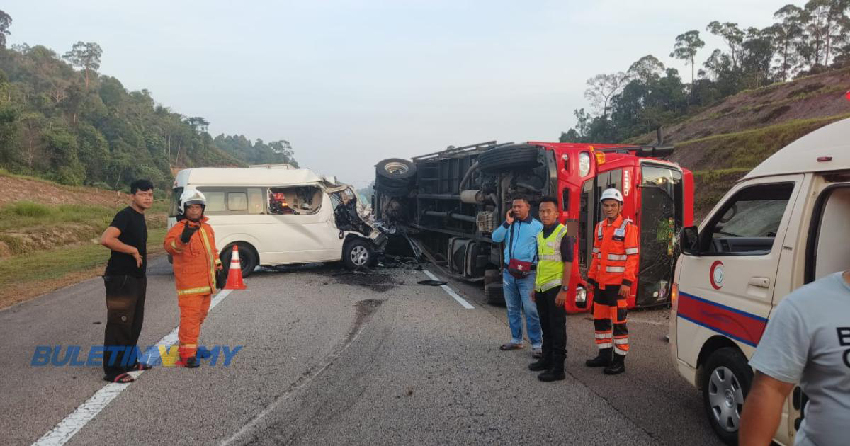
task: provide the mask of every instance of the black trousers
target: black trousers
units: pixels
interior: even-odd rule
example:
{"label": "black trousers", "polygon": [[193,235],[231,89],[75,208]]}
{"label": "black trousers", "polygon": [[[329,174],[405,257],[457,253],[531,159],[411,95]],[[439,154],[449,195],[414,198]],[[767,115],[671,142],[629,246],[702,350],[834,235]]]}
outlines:
{"label": "black trousers", "polygon": [[567,338],[566,327],[566,311],[563,305],[559,306],[555,305],[555,301],[561,289],[560,287],[556,287],[547,291],[536,293],[536,304],[538,311],[543,338],[542,346],[543,360],[549,365],[550,369],[557,371],[563,371],[566,357],[566,342]]}
{"label": "black trousers", "polygon": [[106,350],[104,354],[103,367],[106,377],[112,378],[130,369],[134,364],[137,358],[128,357],[134,351],[138,352],[137,343],[142,329],[147,282],[146,277],[139,278],[127,275],[111,275],[103,276],[106,292],[107,320],[104,341],[104,346]]}

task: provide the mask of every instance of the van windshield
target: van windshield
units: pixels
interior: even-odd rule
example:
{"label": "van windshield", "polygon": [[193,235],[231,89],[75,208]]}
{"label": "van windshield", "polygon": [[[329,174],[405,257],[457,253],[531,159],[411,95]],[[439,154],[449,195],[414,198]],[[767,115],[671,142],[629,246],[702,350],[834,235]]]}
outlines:
{"label": "van windshield", "polygon": [[169,210],[169,217],[173,218],[178,216],[179,212],[179,202],[183,191],[182,187],[173,188]]}

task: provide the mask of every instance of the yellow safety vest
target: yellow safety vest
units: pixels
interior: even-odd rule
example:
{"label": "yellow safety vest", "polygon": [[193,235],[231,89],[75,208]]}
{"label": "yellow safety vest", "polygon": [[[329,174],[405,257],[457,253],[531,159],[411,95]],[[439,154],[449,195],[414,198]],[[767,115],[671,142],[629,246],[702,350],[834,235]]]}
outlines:
{"label": "yellow safety vest", "polygon": [[563,263],[561,253],[561,244],[562,240],[567,234],[567,228],[559,223],[558,225],[547,238],[544,238],[542,229],[537,235],[538,257],[538,261],[535,288],[537,292],[543,292],[562,285],[563,273]]}

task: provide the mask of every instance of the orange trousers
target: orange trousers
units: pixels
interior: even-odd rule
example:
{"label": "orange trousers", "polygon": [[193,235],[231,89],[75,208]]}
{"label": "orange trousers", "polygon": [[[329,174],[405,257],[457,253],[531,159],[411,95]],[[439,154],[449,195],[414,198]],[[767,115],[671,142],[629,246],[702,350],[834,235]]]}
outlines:
{"label": "orange trousers", "polygon": [[211,301],[211,294],[195,295],[178,296],[180,312],[180,320],[178,333],[179,345],[179,355],[183,360],[196,356],[198,339],[200,334],[200,328],[208,313]]}

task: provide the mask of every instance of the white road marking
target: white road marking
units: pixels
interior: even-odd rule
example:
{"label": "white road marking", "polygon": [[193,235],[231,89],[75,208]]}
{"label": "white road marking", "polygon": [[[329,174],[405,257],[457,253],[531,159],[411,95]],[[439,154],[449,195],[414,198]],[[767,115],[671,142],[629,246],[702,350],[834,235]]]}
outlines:
{"label": "white road marking", "polygon": [[[59,446],[66,443],[90,421],[96,417],[101,411],[125,389],[131,384],[129,383],[108,383],[74,411],[32,445],[37,446]],[[159,346],[164,345],[167,349],[178,341],[178,328],[175,328],[155,345],[144,352],[140,361],[145,363],[154,353],[159,354]],[[232,290],[222,290],[211,300],[210,309],[214,307],[230,294]],[[144,371],[137,371],[129,373],[135,378],[139,377]]]}
{"label": "white road marking", "polygon": [[[441,288],[448,294],[456,300],[462,306],[467,309],[474,309],[474,307],[461,297],[456,292],[446,285],[441,285]],[[440,280],[433,274],[427,270],[422,270],[430,279],[435,280]]]}

